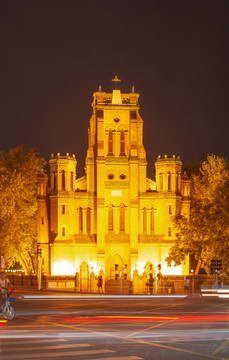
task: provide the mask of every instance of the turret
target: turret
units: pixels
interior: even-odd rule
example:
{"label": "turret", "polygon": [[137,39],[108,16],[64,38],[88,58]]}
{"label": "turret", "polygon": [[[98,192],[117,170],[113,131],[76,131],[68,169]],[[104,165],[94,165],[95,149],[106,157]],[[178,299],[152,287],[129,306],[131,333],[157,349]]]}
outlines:
{"label": "turret", "polygon": [[50,163],[51,181],[51,193],[62,191],[69,191],[67,192],[75,191],[76,168],[77,162],[74,153],[71,157],[68,152],[67,154],[63,156],[58,153],[57,152],[57,156],[52,155],[51,153],[51,158],[49,162]]}
{"label": "turret", "polygon": [[177,158],[174,154],[172,158],[168,158],[166,154],[162,159],[159,155],[155,164],[156,172],[156,179],[157,191],[160,192],[173,192],[180,193],[181,191],[181,171],[182,163],[179,156]]}
{"label": "turret", "polygon": [[48,177],[46,173],[45,175],[43,168],[38,175],[38,198],[45,196],[47,196],[47,191]]}

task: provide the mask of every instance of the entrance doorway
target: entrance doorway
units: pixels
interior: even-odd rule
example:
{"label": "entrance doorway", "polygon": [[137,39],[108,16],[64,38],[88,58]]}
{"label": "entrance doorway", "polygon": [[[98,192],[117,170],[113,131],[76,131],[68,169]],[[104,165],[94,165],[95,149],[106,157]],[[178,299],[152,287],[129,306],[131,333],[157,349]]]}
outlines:
{"label": "entrance doorway", "polygon": [[113,255],[110,261],[110,278],[112,279],[116,279],[120,277],[120,273],[122,274],[124,270],[124,263],[120,255],[116,254],[114,255]]}

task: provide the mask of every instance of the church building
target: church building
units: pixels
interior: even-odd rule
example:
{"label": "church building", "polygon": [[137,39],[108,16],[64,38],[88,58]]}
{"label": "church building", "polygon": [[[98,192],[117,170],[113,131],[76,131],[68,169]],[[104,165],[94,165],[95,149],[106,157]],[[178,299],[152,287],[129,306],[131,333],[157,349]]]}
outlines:
{"label": "church building", "polygon": [[188,258],[182,265],[175,267],[168,267],[165,260],[171,247],[177,239],[172,217],[177,214],[190,215],[190,183],[187,177],[182,176],[182,163],[179,156],[158,156],[155,165],[155,182],[147,178],[147,166],[146,153],[143,143],[143,121],[139,112],[139,95],[133,90],[129,93],[122,93],[117,87],[118,78],[114,78],[114,89],[110,94],[100,90],[93,94],[92,111],[88,132],[88,147],[85,168],[85,176],[77,178],[77,161],[75,155],[52,154],[50,161],[50,187],[48,187],[48,176],[42,172],[39,176],[38,200],[38,242],[42,245],[43,269],[47,275],[75,275],[77,271],[81,279],[87,281],[92,271],[96,275],[102,275],[105,283],[113,279],[123,278],[132,281],[134,273],[139,276],[150,271],[155,277],[159,269],[162,275],[189,275]]}

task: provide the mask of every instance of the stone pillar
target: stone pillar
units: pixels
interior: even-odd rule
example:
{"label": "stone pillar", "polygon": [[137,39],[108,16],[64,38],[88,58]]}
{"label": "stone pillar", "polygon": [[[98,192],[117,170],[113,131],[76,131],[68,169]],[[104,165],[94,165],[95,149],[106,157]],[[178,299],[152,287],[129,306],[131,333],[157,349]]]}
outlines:
{"label": "stone pillar", "polygon": [[133,294],[138,294],[139,292],[139,278],[138,271],[136,268],[133,272]]}
{"label": "stone pillar", "polygon": [[90,291],[91,293],[96,292],[97,292],[96,288],[95,275],[94,271],[91,271],[90,276]]}

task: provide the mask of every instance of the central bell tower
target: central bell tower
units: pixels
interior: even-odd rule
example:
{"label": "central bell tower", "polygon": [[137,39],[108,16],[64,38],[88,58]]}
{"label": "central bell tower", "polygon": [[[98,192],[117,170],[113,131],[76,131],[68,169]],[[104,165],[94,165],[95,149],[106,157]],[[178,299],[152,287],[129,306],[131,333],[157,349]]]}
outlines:
{"label": "central bell tower", "polygon": [[147,163],[145,150],[143,144],[143,121],[139,114],[139,103],[138,105],[139,94],[135,93],[134,88],[131,93],[126,94],[117,89],[117,85],[120,80],[116,77],[112,80],[116,86],[111,93],[102,92],[101,87],[94,95],[92,106],[93,112],[90,122],[90,126],[88,131],[89,143],[86,160],[87,188],[92,196],[97,196],[97,236],[98,256],[102,259],[104,255],[105,243],[106,238],[110,235],[117,235],[121,233],[128,235],[130,247],[130,253],[136,257],[138,245],[138,194],[146,191],[146,169]]}

